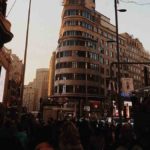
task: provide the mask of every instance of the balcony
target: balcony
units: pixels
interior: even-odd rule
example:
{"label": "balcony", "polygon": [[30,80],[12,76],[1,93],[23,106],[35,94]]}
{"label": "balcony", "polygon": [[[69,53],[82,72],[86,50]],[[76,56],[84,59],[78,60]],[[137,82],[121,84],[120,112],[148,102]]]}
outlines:
{"label": "balcony", "polygon": [[0,49],[3,45],[3,44],[8,42],[11,41],[12,37],[13,39],[13,34],[10,32],[11,24],[2,14],[0,11]]}

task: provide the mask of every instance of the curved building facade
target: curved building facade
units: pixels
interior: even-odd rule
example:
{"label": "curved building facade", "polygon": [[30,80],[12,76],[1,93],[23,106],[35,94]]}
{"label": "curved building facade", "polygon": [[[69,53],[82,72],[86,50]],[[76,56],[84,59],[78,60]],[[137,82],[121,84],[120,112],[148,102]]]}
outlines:
{"label": "curved building facade", "polygon": [[[62,14],[62,21],[56,54],[55,66],[54,97],[61,101],[61,103],[65,103],[67,101],[75,102],[81,111],[87,104],[91,108],[90,112],[98,112],[102,106],[100,103],[100,101],[105,99],[105,102],[108,112],[107,114],[111,114],[111,99],[116,97],[110,97],[110,93],[115,96],[118,94],[117,81],[118,69],[117,65],[111,65],[111,63],[117,61],[117,56],[116,43],[112,43],[116,40],[116,27],[111,23],[109,18],[100,13],[95,10],[95,0],[64,0],[63,2],[64,8]],[[122,33],[124,34],[119,34],[119,40],[120,62],[132,62],[148,61],[150,55],[146,52],[144,48],[138,39],[135,39],[126,33]],[[123,63],[120,67],[120,72],[121,78],[132,78],[135,88],[142,87],[144,83],[144,79],[143,66],[139,65],[123,65]]]}
{"label": "curved building facade", "polygon": [[99,97],[99,53],[98,49],[99,45],[98,38],[98,22],[95,17],[95,1],[91,0],[81,0],[75,1],[71,0],[67,0],[63,2],[64,6],[62,17],[62,23],[60,33],[60,37],[58,42],[59,44],[57,50],[56,59],[55,82],[55,96],[60,96],[68,98],[71,100],[82,100],[86,102],[92,99],[98,99]]}

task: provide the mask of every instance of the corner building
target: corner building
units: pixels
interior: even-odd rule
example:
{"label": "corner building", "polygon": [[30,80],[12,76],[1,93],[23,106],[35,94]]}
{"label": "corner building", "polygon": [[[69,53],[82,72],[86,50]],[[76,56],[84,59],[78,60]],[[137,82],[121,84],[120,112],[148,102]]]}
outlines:
{"label": "corner building", "polygon": [[85,104],[92,100],[99,100],[103,95],[105,93],[100,91],[100,60],[99,62],[100,54],[100,43],[99,34],[100,28],[99,30],[100,20],[100,14],[95,12],[95,0],[64,0],[63,4],[64,8],[62,14],[62,23],[60,33],[60,37],[58,43],[56,58],[55,83],[55,91],[54,95],[59,97],[63,97],[68,100],[74,102],[78,104]]}
{"label": "corner building", "polygon": [[[109,82],[110,74],[110,64],[115,61],[117,61],[117,55],[116,44],[108,41],[116,41],[116,27],[110,23],[110,19],[102,14],[95,10],[95,0],[64,0],[63,2],[64,8],[62,14],[62,22],[60,32],[60,36],[58,42],[58,46],[56,52],[56,65],[55,72],[54,93],[54,97],[59,98],[76,103],[79,107],[77,108],[83,108],[82,106],[86,104],[90,105],[94,103],[95,108],[99,108],[100,104],[100,101],[104,99],[107,95],[107,91]],[[132,50],[132,46],[129,45],[129,39],[132,41],[136,41],[131,36],[125,33],[119,35],[119,39],[120,61],[128,62],[128,56],[130,57],[130,61],[135,61],[133,58],[138,54],[138,58],[135,59],[138,61],[142,61],[142,57],[146,53],[142,46],[137,49],[140,49],[134,52],[134,56],[130,56],[130,53]],[[139,80],[143,79],[143,73],[136,81],[138,72],[134,72],[129,68],[136,68],[137,65],[130,66],[121,65],[121,77],[135,77],[134,80],[137,88],[141,87],[143,84],[138,84]],[[111,75],[116,78],[117,74],[117,67],[114,65],[112,69],[113,71]],[[150,60],[150,55],[147,55],[147,59],[143,58],[145,60]],[[136,43],[140,43],[138,40]]]}

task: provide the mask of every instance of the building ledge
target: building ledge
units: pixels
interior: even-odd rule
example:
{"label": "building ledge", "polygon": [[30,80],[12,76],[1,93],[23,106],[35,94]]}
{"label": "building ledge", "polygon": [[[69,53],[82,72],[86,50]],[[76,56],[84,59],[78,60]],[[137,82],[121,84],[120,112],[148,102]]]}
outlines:
{"label": "building ledge", "polygon": [[0,13],[0,47],[2,47],[4,43],[6,43],[10,41],[11,41],[11,40],[13,37],[13,35],[10,31],[11,27],[11,23],[3,16],[1,12]]}

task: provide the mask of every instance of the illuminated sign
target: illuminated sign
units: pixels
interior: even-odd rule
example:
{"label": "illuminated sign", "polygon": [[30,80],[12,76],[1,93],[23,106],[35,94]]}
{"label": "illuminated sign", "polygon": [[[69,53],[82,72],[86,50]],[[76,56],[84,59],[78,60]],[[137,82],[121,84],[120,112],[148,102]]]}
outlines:
{"label": "illuminated sign", "polygon": [[133,78],[121,78],[121,83],[122,87],[121,92],[122,90],[121,95],[121,96],[126,97],[130,96],[131,91],[135,90],[134,89],[133,80]]}

